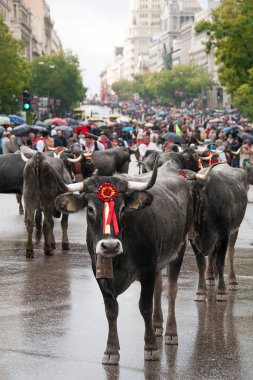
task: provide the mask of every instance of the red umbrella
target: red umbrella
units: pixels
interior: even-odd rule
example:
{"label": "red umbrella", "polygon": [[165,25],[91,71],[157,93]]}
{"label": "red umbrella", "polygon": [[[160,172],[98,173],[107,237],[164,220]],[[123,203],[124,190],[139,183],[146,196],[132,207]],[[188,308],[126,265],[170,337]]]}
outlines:
{"label": "red umbrella", "polygon": [[75,131],[78,135],[81,131],[84,135],[86,135],[90,132],[90,128],[87,126],[78,126],[75,130]]}
{"label": "red umbrella", "polygon": [[62,125],[68,126],[68,124],[66,120],[61,118],[53,118],[51,122],[51,125],[63,126]]}

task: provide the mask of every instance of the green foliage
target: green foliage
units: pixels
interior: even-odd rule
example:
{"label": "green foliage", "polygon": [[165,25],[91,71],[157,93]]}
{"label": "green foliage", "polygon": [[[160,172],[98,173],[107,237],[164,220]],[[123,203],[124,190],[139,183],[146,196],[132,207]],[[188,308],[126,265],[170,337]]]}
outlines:
{"label": "green foliage", "polygon": [[[197,25],[196,32],[207,32],[208,38],[206,47],[209,52],[214,48],[219,68],[219,78],[222,85],[226,87],[227,92],[231,93],[232,95],[236,94],[236,99],[239,106],[240,103],[240,109],[246,109],[250,110],[249,104],[247,105],[238,98],[240,93],[247,103],[247,97],[244,97],[242,89],[246,90],[250,92],[252,84],[249,73],[253,66],[253,0],[223,0],[222,4],[212,12],[212,22],[202,22]],[[251,100],[248,97],[248,102]]]}
{"label": "green foliage", "polygon": [[58,111],[70,110],[72,106],[84,99],[87,90],[83,84],[78,58],[70,53],[62,51],[56,54],[44,57],[38,57],[32,61],[31,80],[31,88],[32,94],[41,97],[47,97],[61,100],[60,101],[60,106]]}
{"label": "green foliage", "polygon": [[8,30],[1,16],[0,19],[0,113],[8,114],[17,112],[20,107],[19,103],[22,93],[29,81],[29,63],[22,57],[23,49],[22,42],[15,39]]}
{"label": "green foliage", "polygon": [[119,98],[119,99],[123,100],[127,100],[132,98],[134,93],[133,82],[128,81],[128,80],[123,79],[121,80],[116,82],[112,84],[112,89]]}
{"label": "green foliage", "polygon": [[239,109],[240,109],[242,113],[246,115],[252,120],[253,120],[253,106],[252,108],[253,100],[253,69],[252,67],[249,71],[249,76],[248,81],[249,82],[242,85],[235,91],[234,96],[234,102]]}
{"label": "green foliage", "polygon": [[133,81],[122,80],[113,84],[112,88],[121,100],[126,100],[131,98],[134,93],[138,93],[142,99],[147,101],[154,100],[164,103],[170,101],[179,106],[183,99],[189,101],[195,97],[200,96],[203,92],[212,87],[212,82],[207,71],[198,66],[189,64],[190,65],[178,65],[170,70],[165,70],[161,72],[140,74],[135,76]]}

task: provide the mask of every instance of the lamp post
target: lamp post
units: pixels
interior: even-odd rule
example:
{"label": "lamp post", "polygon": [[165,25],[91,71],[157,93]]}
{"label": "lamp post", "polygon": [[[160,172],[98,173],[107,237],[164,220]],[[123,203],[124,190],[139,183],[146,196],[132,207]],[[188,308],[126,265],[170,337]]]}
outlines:
{"label": "lamp post", "polygon": [[[55,69],[55,66],[53,65],[49,65],[48,68],[49,69],[48,76],[48,89],[47,93],[48,103],[48,111],[50,114],[50,98],[51,82],[52,77],[51,75],[52,71],[51,70]],[[45,62],[41,61],[39,61],[38,64],[41,65],[45,65]]]}

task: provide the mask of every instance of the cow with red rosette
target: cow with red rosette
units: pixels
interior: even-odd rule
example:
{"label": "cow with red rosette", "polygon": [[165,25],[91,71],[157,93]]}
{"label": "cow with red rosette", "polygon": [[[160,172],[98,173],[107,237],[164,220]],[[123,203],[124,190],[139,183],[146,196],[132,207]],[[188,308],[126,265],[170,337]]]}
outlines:
{"label": "cow with red rosette", "polygon": [[[184,172],[171,168],[168,162],[158,169],[158,160],[153,172],[131,177],[120,175],[109,177],[94,176],[78,184],[68,185],[69,191],[82,191],[82,194],[65,193],[56,198],[56,206],[60,212],[72,213],[87,207],[87,245],[92,262],[92,267],[104,299],[106,315],[108,320],[109,330],[107,344],[103,359],[103,364],[119,364],[119,342],[117,330],[118,305],[117,298],[124,291],[136,280],[140,282],[141,288],[139,307],[145,323],[145,337],[144,356],[146,360],[159,360],[159,353],[156,337],[163,334],[163,317],[161,307],[161,298],[162,284],[161,269],[167,266],[168,280],[168,300],[169,310],[165,333],[165,343],[170,345],[177,344],[178,340],[175,313],[175,303],[177,291],[177,281],[186,247],[187,235],[193,223],[193,212],[192,181],[188,181]],[[209,175],[209,171],[203,175],[191,172],[191,176],[205,181]],[[154,297],[154,314],[153,311],[153,295]]]}

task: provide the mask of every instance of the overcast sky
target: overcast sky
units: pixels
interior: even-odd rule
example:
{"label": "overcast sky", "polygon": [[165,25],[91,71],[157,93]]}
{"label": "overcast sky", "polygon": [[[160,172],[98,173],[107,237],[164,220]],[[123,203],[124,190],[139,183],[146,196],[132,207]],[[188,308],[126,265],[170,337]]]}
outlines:
{"label": "overcast sky", "polygon": [[[80,62],[80,66],[83,70],[84,83],[89,89],[89,94],[99,93],[100,83],[99,75],[105,67],[112,62],[113,50],[113,46],[118,44],[122,45],[126,34],[128,16],[129,0],[47,0],[51,10],[51,16],[55,23],[55,27],[62,41],[64,50],[71,49],[73,53],[78,55]],[[207,0],[200,0],[202,7]]]}

